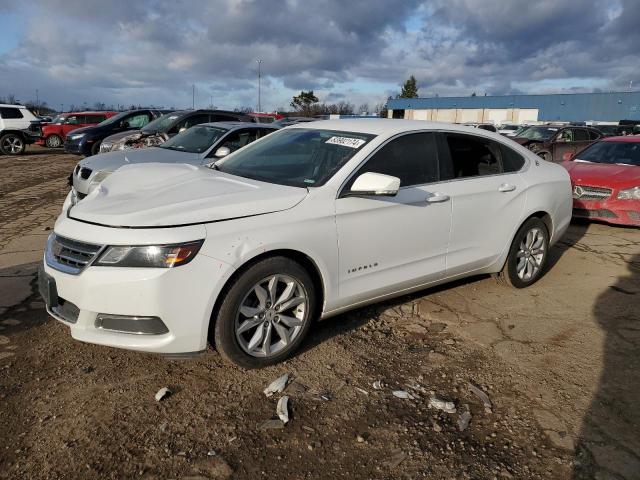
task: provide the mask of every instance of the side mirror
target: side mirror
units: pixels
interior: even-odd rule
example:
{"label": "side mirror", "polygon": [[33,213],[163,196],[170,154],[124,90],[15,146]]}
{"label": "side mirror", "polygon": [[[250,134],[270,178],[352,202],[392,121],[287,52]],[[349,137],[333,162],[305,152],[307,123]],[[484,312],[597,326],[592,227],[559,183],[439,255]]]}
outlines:
{"label": "side mirror", "polygon": [[230,154],[231,152],[231,150],[227,147],[221,147],[217,149],[214,155],[217,158],[222,158]]}
{"label": "side mirror", "polygon": [[565,152],[563,155],[563,161],[571,161],[574,156],[574,152]]}
{"label": "side mirror", "polygon": [[371,172],[368,172],[361,175],[356,179],[347,195],[363,195],[386,196],[393,196],[397,195],[400,185],[400,179],[392,176]]}

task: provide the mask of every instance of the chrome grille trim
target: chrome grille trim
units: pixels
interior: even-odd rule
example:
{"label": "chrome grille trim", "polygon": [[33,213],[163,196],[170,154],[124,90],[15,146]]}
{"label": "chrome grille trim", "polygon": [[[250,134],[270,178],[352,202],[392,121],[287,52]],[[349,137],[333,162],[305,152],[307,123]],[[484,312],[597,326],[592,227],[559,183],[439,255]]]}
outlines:
{"label": "chrome grille trim", "polygon": [[48,237],[45,253],[45,259],[48,266],[65,273],[76,275],[80,273],[93,262],[104,248],[102,245],[97,245],[66,238],[53,233]]}
{"label": "chrome grille trim", "polygon": [[600,187],[581,185],[575,185],[573,188],[573,198],[580,200],[602,200],[606,199],[610,197],[613,191],[612,189]]}

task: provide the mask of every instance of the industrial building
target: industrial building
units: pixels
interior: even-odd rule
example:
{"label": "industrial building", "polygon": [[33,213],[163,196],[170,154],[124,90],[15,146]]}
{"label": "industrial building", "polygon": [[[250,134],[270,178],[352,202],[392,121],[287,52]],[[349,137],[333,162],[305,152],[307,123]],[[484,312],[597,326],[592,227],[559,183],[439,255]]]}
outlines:
{"label": "industrial building", "polygon": [[640,92],[630,92],[587,93],[565,94],[525,95],[451,97],[411,98],[390,99],[387,104],[389,118],[398,118],[459,123],[482,123],[487,122],[496,124],[509,123],[521,124],[526,123],[563,121],[570,122],[617,122],[621,120],[640,120]]}

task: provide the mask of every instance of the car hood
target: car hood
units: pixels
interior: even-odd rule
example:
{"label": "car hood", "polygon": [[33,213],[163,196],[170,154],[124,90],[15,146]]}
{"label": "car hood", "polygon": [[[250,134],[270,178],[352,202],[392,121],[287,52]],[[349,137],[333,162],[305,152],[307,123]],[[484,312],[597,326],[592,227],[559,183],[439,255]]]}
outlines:
{"label": "car hood", "polygon": [[614,188],[626,188],[640,185],[640,167],[631,165],[606,164],[572,160],[561,163],[568,171],[573,182],[577,182],[584,185],[602,186],[606,186]]}
{"label": "car hood", "polygon": [[120,150],[106,153],[86,158],[80,162],[81,166],[88,168],[94,171],[114,171],[119,168],[129,164],[154,163],[186,163],[199,165],[202,161],[200,155],[196,153],[184,152],[155,147],[151,147],[146,149],[138,149]]}
{"label": "car hood", "polygon": [[181,164],[149,164],[145,165],[127,165],[106,179],[98,188],[69,210],[69,217],[77,220],[114,227],[145,228],[179,226],[220,221],[269,213],[290,209],[303,200],[308,193],[307,189],[267,183],[230,175],[207,168]]}

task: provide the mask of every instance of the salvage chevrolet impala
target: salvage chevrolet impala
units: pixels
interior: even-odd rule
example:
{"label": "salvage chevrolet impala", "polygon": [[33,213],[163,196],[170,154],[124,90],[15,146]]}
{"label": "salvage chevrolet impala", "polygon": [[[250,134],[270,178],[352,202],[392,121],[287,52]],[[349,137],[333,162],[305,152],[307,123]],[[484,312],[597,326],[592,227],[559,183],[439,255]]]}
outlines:
{"label": "salvage chevrolet impala", "polygon": [[69,327],[73,338],[98,344],[164,354],[188,354],[204,351],[210,340],[225,358],[249,369],[284,360],[299,347],[315,319],[329,317],[357,307],[466,276],[491,273],[517,289],[538,281],[545,268],[550,247],[568,227],[572,208],[570,180],[567,171],[497,134],[460,126],[413,121],[379,119],[375,120],[333,120],[301,124],[278,131],[208,166],[153,164],[123,166],[75,206],[69,196],[47,244],[38,285],[51,315]]}

